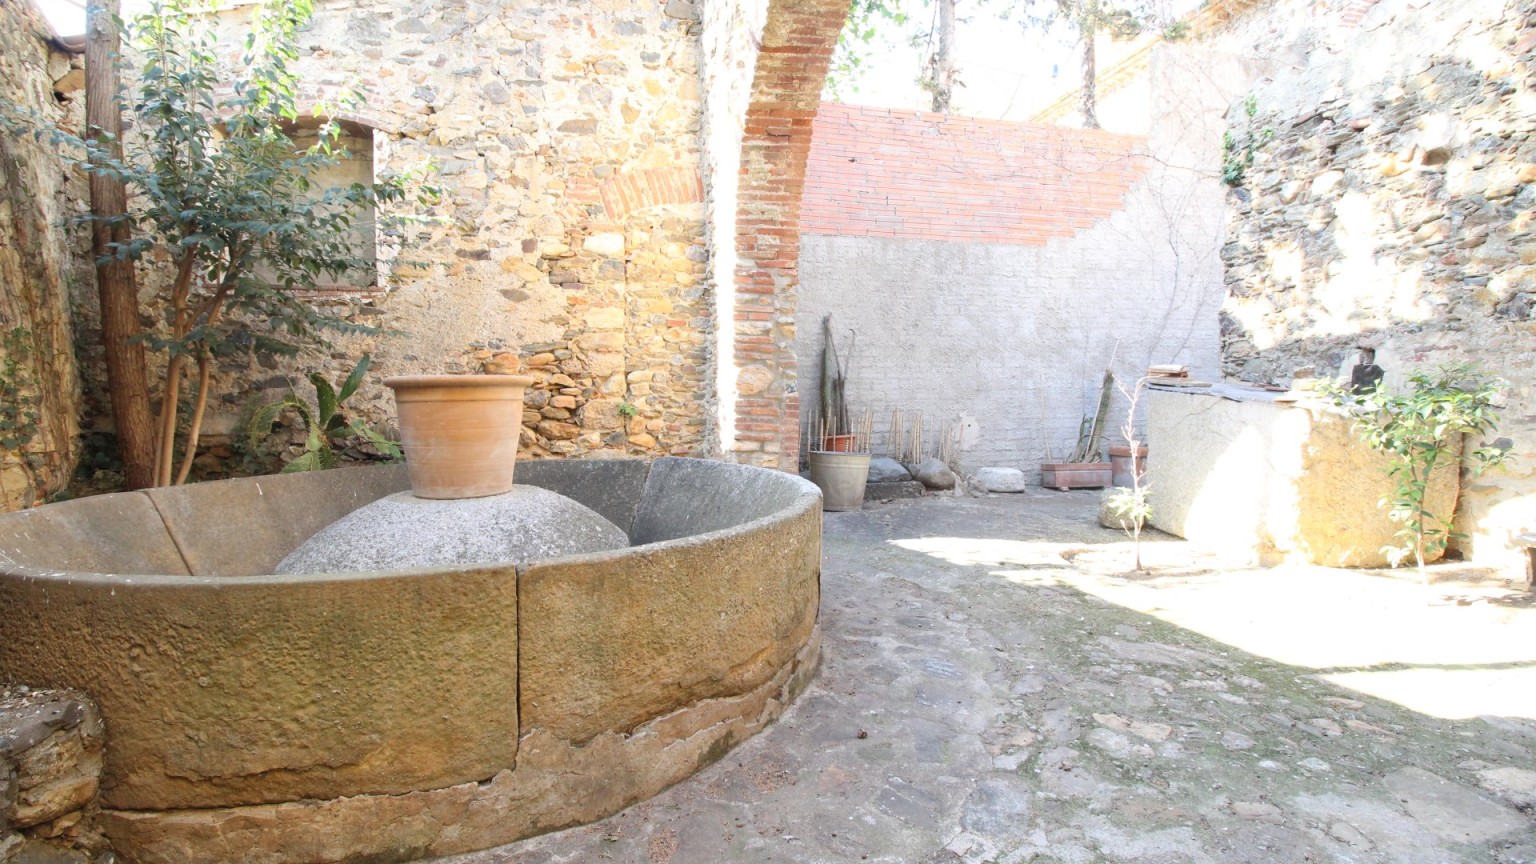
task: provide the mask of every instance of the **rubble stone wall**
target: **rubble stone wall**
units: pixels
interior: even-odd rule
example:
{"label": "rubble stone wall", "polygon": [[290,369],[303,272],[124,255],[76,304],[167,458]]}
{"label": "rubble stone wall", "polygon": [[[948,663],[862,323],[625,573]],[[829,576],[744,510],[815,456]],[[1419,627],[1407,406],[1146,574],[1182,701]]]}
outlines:
{"label": "rubble stone wall", "polygon": [[66,691],[34,690],[19,686],[0,686],[0,862],[54,862],[58,864],[79,864],[111,858],[97,824],[99,809],[98,800],[105,730],[96,707],[80,694]]}
{"label": "rubble stone wall", "polygon": [[[71,288],[94,294],[94,275],[89,266],[89,238],[84,231],[70,228],[68,222],[78,211],[85,184],[62,165],[52,142],[27,135],[0,135],[0,512],[40,504],[67,485],[79,456],[78,421],[81,399],[70,317]],[[83,120],[82,75],[79,60],[48,46],[49,27],[27,1],[5,0],[0,3],[0,112],[8,109],[46,129],[60,127],[78,131]]]}
{"label": "rubble stone wall", "polygon": [[[340,291],[333,302],[354,309],[358,320],[397,334],[350,342],[325,364],[341,375],[359,352],[371,350],[378,372],[360,398],[376,420],[392,414],[381,377],[410,372],[525,371],[537,378],[526,408],[523,454],[533,456],[694,454],[705,449],[709,322],[701,167],[699,9],[684,0],[661,4],[596,3],[575,10],[554,3],[418,5],[388,0],[347,0],[322,5],[302,40],[298,71],[317,102],[349,83],[366,93],[365,115],[348,118],[372,129],[374,172],[398,171],[431,161],[446,195],[429,225],[408,227],[403,252],[382,244],[378,290]],[[253,390],[282,388],[284,377],[316,359],[270,369],[230,368],[222,427],[230,430]],[[238,6],[220,16],[225,31],[238,34],[249,11]]]}
{"label": "rubble stone wall", "polygon": [[1238,159],[1254,140],[1252,166],[1228,193],[1228,241],[1223,251],[1227,296],[1222,315],[1223,370],[1241,379],[1286,384],[1296,375],[1348,373],[1360,347],[1373,347],[1393,386],[1412,369],[1472,360],[1510,383],[1499,433],[1514,440],[1515,456],[1506,469],[1464,481],[1457,519],[1475,561],[1519,568],[1511,535],[1536,529],[1536,381],[1536,248],[1532,214],[1536,211],[1536,118],[1536,3],[1381,0],[1377,5],[1278,3],[1237,24],[1219,40],[1236,52],[1265,45],[1257,71],[1263,83],[1235,102],[1228,120]]}

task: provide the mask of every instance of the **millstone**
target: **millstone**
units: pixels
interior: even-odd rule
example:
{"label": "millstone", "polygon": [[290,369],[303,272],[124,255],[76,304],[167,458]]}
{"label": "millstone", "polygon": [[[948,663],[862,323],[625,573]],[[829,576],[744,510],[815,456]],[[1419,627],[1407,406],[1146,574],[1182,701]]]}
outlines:
{"label": "millstone", "polygon": [[403,491],[366,505],[320,530],[282,560],[274,572],[281,575],[337,572],[382,571],[457,564],[524,563],[560,556],[617,549],[630,545],[625,532],[596,512],[563,495],[537,487],[517,486],[502,495],[461,499],[422,499]]}

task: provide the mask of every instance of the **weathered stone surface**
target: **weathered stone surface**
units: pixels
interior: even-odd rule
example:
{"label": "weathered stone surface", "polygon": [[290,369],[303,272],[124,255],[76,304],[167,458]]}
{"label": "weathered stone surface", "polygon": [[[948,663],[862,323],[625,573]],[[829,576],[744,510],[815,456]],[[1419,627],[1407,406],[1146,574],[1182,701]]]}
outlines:
{"label": "weathered stone surface", "polygon": [[[1472,844],[1440,837],[1423,826],[1378,779],[1410,764],[1458,780],[1481,770],[1468,760],[1524,766],[1532,743],[1534,694],[1519,685],[1525,668],[1487,668],[1498,657],[1524,658],[1526,609],[1514,592],[1448,578],[1441,587],[1473,602],[1435,607],[1436,628],[1423,628],[1423,594],[1416,582],[1308,566],[1274,571],[1224,568],[1187,542],[1164,539],[1144,545],[1149,572],[1132,575],[1124,536],[1093,525],[1095,495],[937,497],[842,514],[825,522],[822,622],[827,662],[791,714],[704,771],[647,802],[602,822],[452,859],[444,864],[501,864],[508,861],[628,861],[715,862],[753,861],[758,847],[789,864],[874,861],[968,864],[987,862],[1391,862],[1397,864],[1519,861],[1530,833]],[[1497,725],[1349,690],[1297,669],[1363,666],[1361,650],[1383,665],[1453,651],[1467,664],[1427,670],[1430,692],[1455,712],[1461,692],[1519,690]],[[1124,758],[1084,741],[1101,720],[1120,725]],[[1345,728],[1340,737],[1316,737],[1296,727],[1323,716]],[[1242,730],[1252,742],[1247,750],[1221,747],[1222,730]],[[1128,731],[1135,722],[1172,728],[1161,742]],[[1295,639],[1297,620],[1314,623],[1306,640]],[[1331,772],[1299,767],[1305,759],[1333,766]],[[1483,597],[1512,603],[1490,614]],[[1130,644],[1147,649],[1145,660],[1128,658]],[[1354,730],[1362,719],[1390,732]]]}
{"label": "weathered stone surface", "polygon": [[911,473],[899,462],[887,456],[873,456],[870,461],[868,483],[881,483],[907,481],[913,479]]}
{"label": "weathered stone surface", "polygon": [[912,471],[913,477],[927,488],[941,491],[953,489],[957,482],[957,478],[951,469],[941,461],[935,458],[930,458],[915,466]]}
{"label": "weathered stone surface", "polygon": [[[346,473],[311,472],[283,475],[281,482],[261,477],[238,481],[202,483],[145,491],[166,528],[155,536],[146,530],[139,543],[174,541],[174,548],[194,576],[247,576],[273,573],[279,561],[315,533],[362,506],[409,487],[405,465],[339,468]],[[155,573],[176,572],[157,569],[126,571],[109,567],[70,567],[86,571]],[[209,525],[221,525],[221,532],[208,532]],[[124,499],[112,495],[101,500],[117,502]]]}
{"label": "weathered stone surface", "polygon": [[[715,528],[725,533],[707,544],[685,542],[672,547],[637,547],[628,554],[573,564],[550,562],[530,566],[520,577],[520,693],[525,729],[543,729],[564,740],[585,741],[604,732],[624,732],[682,703],[743,693],[770,677],[808,638],[816,619],[820,513],[814,486],[792,475],[767,476],[732,466],[666,460],[655,465],[633,533],[636,544],[692,535]],[[743,489],[720,474],[760,477],[775,499],[757,505],[756,489]],[[691,473],[707,468],[718,477],[719,495],[700,496],[705,489]],[[773,511],[783,519],[770,526],[734,527]],[[592,628],[592,609],[605,609],[603,628]]]}
{"label": "weathered stone surface", "polygon": [[[1157,498],[1150,519],[1152,526],[1229,554],[1265,562],[1289,560],[1339,566],[1378,567],[1390,564],[1382,547],[1399,546],[1398,523],[1391,521],[1379,501],[1392,490],[1385,459],[1358,439],[1346,419],[1318,409],[1250,401],[1233,401],[1216,395],[1155,391],[1146,395],[1148,447],[1160,456],[1149,461],[1147,483]],[[1458,473],[1448,465],[1437,471],[1429,487],[1429,510],[1448,515],[1456,506]]]}
{"label": "weathered stone surface", "polygon": [[1466,787],[1417,767],[1409,767],[1392,772],[1383,779],[1383,783],[1398,799],[1419,824],[1445,839],[1462,843],[1480,843],[1509,836],[1530,830],[1530,823],[1516,812],[1491,801]]}
{"label": "weathered stone surface", "polygon": [[1017,493],[1026,491],[1027,487],[1026,476],[1022,470],[1010,467],[984,467],[977,470],[974,475],[974,479],[986,492],[1001,493]]}
{"label": "weathered stone surface", "polygon": [[[0,403],[21,409],[9,419],[0,450],[0,512],[35,506],[66,487],[80,451],[80,416],[82,405],[70,312],[72,282],[95,287],[88,246],[80,245],[85,235],[67,231],[68,220],[77,212],[72,201],[85,193],[83,175],[64,169],[46,135],[39,140],[27,135],[0,134],[0,323]],[[9,4],[0,8],[0,98],[14,118],[33,117],[43,127],[81,128],[83,102],[70,85],[82,75],[80,58],[53,52],[46,39],[51,30],[33,5]]]}
{"label": "weathered stone surface", "polygon": [[[535,565],[524,572],[530,616],[521,615],[518,573],[501,566],[455,571],[353,574],[327,579],[269,575],[235,579],[0,571],[0,618],[0,677],[71,678],[97,692],[114,739],[106,754],[103,798],[131,861],[204,860],[215,842],[221,861],[399,861],[478,847],[600,816],[653,793],[720,755],[780,712],[815,668],[820,526],[814,489],[792,475],[715,462],[663,460],[654,466],[623,460],[520,465],[520,479],[561,487],[644,534],[652,545],[587,557],[591,569]],[[399,473],[385,468],[331,472],[332,490],[312,488],[297,474],[229,482],[234,486],[258,484],[276,500],[356,494],[345,481]],[[44,818],[81,791],[68,774],[56,783],[16,789],[27,820]],[[69,836],[79,823],[70,812],[34,828]],[[557,740],[570,724],[600,725]],[[549,697],[540,687],[570,672]],[[519,684],[522,667],[534,670],[529,688]],[[523,722],[518,694],[536,719]],[[141,640],[148,631],[158,634],[150,651]]]}
{"label": "weathered stone surface", "polygon": [[362,859],[388,864],[473,850],[600,818],[651,796],[718,759],[778,717],[808,684],[819,659],[820,638],[815,631],[773,677],[740,696],[694,702],[625,734],[602,734],[579,748],[542,730],[529,731],[522,740],[517,770],[500,771],[485,781],[392,796],[369,795],[261,806],[173,812],[105,810],[101,819],[116,848],[139,864],[205,864],[207,849],[218,849],[221,863],[341,864]]}
{"label": "weathered stone surface", "polygon": [[0,686],[0,862],[65,862],[83,864],[105,844],[97,829],[94,806],[102,767],[103,727],[95,706],[76,693]]}
{"label": "weathered stone surface", "polygon": [[622,258],[625,250],[625,239],[623,234],[618,232],[599,232],[584,238],[582,246],[585,251],[611,258]]}
{"label": "weathered stone surface", "polygon": [[[1286,385],[1298,368],[1311,367],[1319,376],[1347,378],[1359,347],[1369,343],[1392,388],[1401,387],[1410,371],[1470,360],[1507,379],[1511,393],[1525,393],[1536,384],[1536,354],[1530,349],[1536,305],[1520,250],[1529,236],[1529,213],[1536,200],[1529,169],[1533,156],[1526,95],[1508,82],[1529,80],[1534,71],[1528,2],[1515,14],[1493,2],[1417,5],[1382,13],[1365,27],[1348,20],[1292,17],[1288,2],[1253,11],[1249,25],[1231,29],[1218,39],[1220,49],[1248,56],[1320,37],[1335,40],[1338,51],[1307,51],[1257,83],[1251,94],[1258,115],[1230,114],[1233,138],[1264,129],[1253,170],[1228,200],[1228,226],[1221,256],[1229,296],[1222,308],[1222,371],[1245,380]],[[1467,483],[1458,506],[1455,530],[1470,536],[1456,545],[1478,563],[1518,572],[1522,562],[1507,537],[1527,529],[1528,501],[1536,491],[1536,462],[1516,459],[1495,480]],[[1498,433],[1520,443],[1536,435],[1536,414],[1505,410]],[[1475,55],[1446,55],[1445,45],[1474,45]],[[1310,184],[1313,196],[1296,192]]]}
{"label": "weathered stone surface", "polygon": [[520,485],[501,495],[463,499],[429,500],[402,491],[363,506],[322,529],[278,563],[274,573],[296,575],[322,573],[397,571],[408,568],[487,564],[525,564],[552,558],[628,547],[627,534],[603,517],[566,496],[534,486]]}
{"label": "weathered stone surface", "polygon": [[149,497],[138,493],[130,495],[96,496],[23,511],[0,521],[0,560],[9,565],[47,570],[73,570],[87,572],[190,574],[180,552],[166,532],[162,518]]}
{"label": "weathered stone surface", "polygon": [[[55,572],[18,578],[0,572],[0,606],[18,613],[0,616],[0,678],[78,684],[95,698],[112,736],[103,762],[102,801],[109,806],[154,808],[205,807],[429,788],[484,778],[487,768],[513,764],[518,713],[506,694],[516,691],[516,573],[507,567],[463,572],[310,580],[276,576],[231,580],[144,576],[62,577]],[[276,484],[294,475],[260,480]],[[441,706],[454,706],[446,720]]]}
{"label": "weathered stone surface", "polygon": [[1514,767],[1502,767],[1482,770],[1477,772],[1478,782],[1485,789],[1497,795],[1517,807],[1528,810],[1536,805],[1536,771]]}
{"label": "weathered stone surface", "polygon": [[927,490],[921,483],[915,480],[898,480],[900,481],[867,482],[865,488],[865,502],[879,502],[923,497]]}
{"label": "weathered stone surface", "polygon": [[738,393],[743,396],[754,396],[762,393],[770,387],[776,380],[772,373],[762,366],[753,365],[745,367],[738,373],[737,384]]}

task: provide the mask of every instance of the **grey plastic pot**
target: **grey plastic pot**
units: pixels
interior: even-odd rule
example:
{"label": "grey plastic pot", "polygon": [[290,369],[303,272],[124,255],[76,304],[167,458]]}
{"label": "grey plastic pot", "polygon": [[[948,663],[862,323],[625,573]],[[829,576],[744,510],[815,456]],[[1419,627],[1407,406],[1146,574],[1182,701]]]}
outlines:
{"label": "grey plastic pot", "polygon": [[810,451],[808,455],[809,479],[823,491],[823,511],[855,511],[861,509],[871,460],[870,454],[820,451]]}

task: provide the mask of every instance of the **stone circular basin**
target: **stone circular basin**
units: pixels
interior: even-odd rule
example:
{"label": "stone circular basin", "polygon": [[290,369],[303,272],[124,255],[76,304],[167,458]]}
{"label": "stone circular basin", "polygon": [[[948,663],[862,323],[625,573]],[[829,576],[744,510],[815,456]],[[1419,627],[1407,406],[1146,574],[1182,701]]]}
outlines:
{"label": "stone circular basin", "polygon": [[627,531],[630,547],[532,562],[315,575],[270,576],[276,563],[318,530],[359,507],[408,488],[403,465],[262,477],[87,498],[0,517],[0,681],[84,690],[98,701],[108,732],[102,791],[103,826],[127,862],[398,862],[477,849],[600,818],[652,795],[718,758],[780,714],[813,674],[819,649],[820,498],[815,486],[791,474],[719,462],[669,458],[655,461],[536,461],[517,465],[517,482],[565,494]]}

